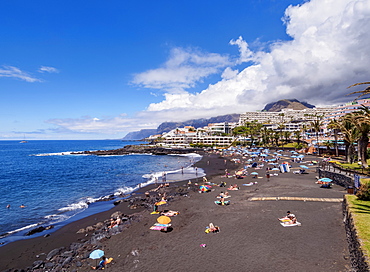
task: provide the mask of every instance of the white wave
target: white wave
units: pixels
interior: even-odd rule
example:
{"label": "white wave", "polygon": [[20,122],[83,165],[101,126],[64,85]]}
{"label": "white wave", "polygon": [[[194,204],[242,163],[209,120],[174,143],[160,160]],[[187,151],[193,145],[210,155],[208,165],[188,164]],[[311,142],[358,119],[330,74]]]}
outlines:
{"label": "white wave", "polygon": [[51,222],[56,223],[64,221],[70,218],[72,216],[68,216],[64,214],[54,214],[52,215],[48,215],[44,217],[46,219]]}
{"label": "white wave", "polygon": [[200,157],[201,159],[202,155],[195,153],[187,153],[185,154],[168,154],[172,156],[176,156],[191,157],[195,157],[193,158],[198,157],[198,158]]}
{"label": "white wave", "polygon": [[71,153],[80,152],[78,151],[67,151],[63,152],[47,153],[43,153],[32,155],[35,156],[62,156],[66,155],[83,156],[88,156],[88,154],[73,154]]}
{"label": "white wave", "polygon": [[11,231],[7,232],[7,234],[11,234],[25,230],[31,228],[35,227],[39,225],[39,223],[35,223],[37,224],[32,224],[18,229]]}
{"label": "white wave", "polygon": [[127,187],[119,188],[115,194],[114,195],[116,196],[124,194],[129,194],[131,193],[140,186],[135,186],[137,187],[132,188],[134,187]]}
{"label": "white wave", "polygon": [[88,202],[86,201],[81,201],[77,203],[73,203],[65,207],[59,209],[57,210],[63,212],[77,210],[81,209],[85,209],[88,208]]}

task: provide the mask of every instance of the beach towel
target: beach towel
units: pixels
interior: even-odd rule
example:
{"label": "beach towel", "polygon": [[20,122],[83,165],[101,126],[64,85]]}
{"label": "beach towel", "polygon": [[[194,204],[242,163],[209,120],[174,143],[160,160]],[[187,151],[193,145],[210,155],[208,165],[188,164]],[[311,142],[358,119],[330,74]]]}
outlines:
{"label": "beach towel", "polygon": [[301,223],[299,222],[297,222],[293,224],[288,224],[283,222],[279,223],[284,227],[299,226],[301,226]]}
{"label": "beach towel", "polygon": [[152,211],[154,212],[149,213],[153,215],[161,213],[158,211]]}
{"label": "beach towel", "polygon": [[241,184],[244,186],[251,186],[255,184],[257,184],[257,182],[252,182],[245,184]]}
{"label": "beach towel", "polygon": [[155,223],[154,226],[168,227],[172,225],[170,224],[165,224]]}
{"label": "beach towel", "polygon": [[159,230],[159,231],[171,226],[171,224],[163,224],[155,223],[154,225],[150,227],[150,230]]}

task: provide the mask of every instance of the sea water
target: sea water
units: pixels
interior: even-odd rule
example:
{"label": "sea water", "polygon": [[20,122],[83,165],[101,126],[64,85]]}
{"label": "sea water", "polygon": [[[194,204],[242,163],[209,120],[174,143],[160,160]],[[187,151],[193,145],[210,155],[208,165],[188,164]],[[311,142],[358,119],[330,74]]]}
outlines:
{"label": "sea water", "polygon": [[130,194],[142,186],[156,182],[161,182],[165,172],[166,181],[171,182],[190,179],[204,175],[201,169],[194,169],[191,165],[202,158],[197,154],[156,156],[148,154],[136,154],[117,156],[74,155],[70,152],[117,149],[129,144],[139,144],[143,142],[125,142],[118,140],[87,140],[49,141],[30,141],[24,144],[17,141],[0,141],[0,187],[2,192],[0,199],[0,244],[26,238],[25,233],[34,228],[41,226],[55,225],[54,230],[70,222],[101,211],[107,210],[113,207],[113,201],[100,201],[112,196],[120,197],[124,194]]}

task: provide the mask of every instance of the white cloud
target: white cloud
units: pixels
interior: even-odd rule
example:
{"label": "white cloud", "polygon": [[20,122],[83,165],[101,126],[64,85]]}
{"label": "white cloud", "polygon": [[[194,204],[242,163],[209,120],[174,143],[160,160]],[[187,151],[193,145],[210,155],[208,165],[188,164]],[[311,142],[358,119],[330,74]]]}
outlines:
{"label": "white cloud", "polygon": [[62,132],[95,134],[116,135],[114,134],[121,136],[128,131],[137,130],[148,128],[153,128],[155,125],[148,120],[148,123],[144,123],[136,118],[127,118],[125,114],[115,117],[109,117],[101,118],[86,116],[79,118],[52,119],[47,120],[46,123],[55,125],[58,132]]}
{"label": "white cloud", "polygon": [[9,66],[3,65],[1,69],[0,67],[0,77],[4,77],[15,78],[29,82],[41,82],[41,80],[32,76],[26,72],[22,71],[18,68],[13,66]]}
{"label": "white cloud", "polygon": [[239,48],[240,57],[238,61],[237,61],[239,64],[245,62],[253,61],[254,59],[254,55],[252,51],[248,48],[248,44],[247,42],[243,40],[242,36],[241,36],[236,40],[232,40],[228,43],[232,45],[237,45]]}
{"label": "white cloud", "polygon": [[210,75],[219,73],[221,69],[231,64],[228,57],[213,53],[205,53],[195,49],[173,48],[170,53],[169,59],[167,61],[161,68],[154,69],[135,75],[132,82],[143,87],[147,88],[163,90],[170,93],[181,93],[188,88],[194,87],[197,82],[200,82]]}
{"label": "white cloud", "polygon": [[227,79],[225,80],[233,78],[240,72],[237,70],[233,70],[229,67],[227,67],[223,72],[221,76],[222,78],[223,79]]}
{"label": "white cloud", "polygon": [[370,35],[367,29],[370,24],[370,1],[336,0],[313,0],[298,6],[291,6],[286,10],[285,19],[288,34],[293,38],[289,41],[279,41],[271,44],[268,52],[251,52],[248,48],[248,44],[240,37],[236,40],[232,40],[230,44],[239,46],[240,55],[239,62],[254,61],[251,65],[238,73],[228,68],[224,69],[221,81],[196,94],[186,92],[178,93],[166,93],[163,101],[149,105],[150,116],[156,116],[153,112],[163,111],[169,118],[183,120],[192,117],[204,117],[262,109],[266,103],[286,98],[295,98],[318,105],[337,103],[347,101],[351,98],[345,96],[349,91],[345,87],[357,82],[369,81],[370,75],[367,62],[370,58]]}
{"label": "white cloud", "polygon": [[44,72],[51,73],[59,73],[59,70],[53,67],[43,66],[41,66],[38,71],[41,73],[46,73]]}

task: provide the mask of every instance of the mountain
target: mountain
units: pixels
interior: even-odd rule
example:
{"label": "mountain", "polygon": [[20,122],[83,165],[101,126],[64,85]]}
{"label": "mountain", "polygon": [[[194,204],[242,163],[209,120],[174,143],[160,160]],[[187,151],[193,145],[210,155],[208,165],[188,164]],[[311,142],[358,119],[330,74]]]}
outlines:
{"label": "mountain", "polygon": [[[150,136],[151,135],[161,134],[165,132],[169,132],[170,130],[186,126],[192,126],[198,128],[206,126],[210,123],[233,122],[238,122],[239,120],[240,114],[228,114],[230,115],[225,115],[209,118],[194,119],[182,122],[165,122],[159,125],[157,129],[145,129],[138,131],[128,133],[122,140],[140,140]],[[310,104],[306,102],[301,102],[296,99],[284,99],[276,102],[270,103],[264,107],[263,111],[274,112],[278,112],[285,108],[297,110],[301,110],[307,108],[314,108],[315,106]]]}
{"label": "mountain", "polygon": [[306,102],[301,102],[296,99],[284,99],[276,102],[273,102],[266,105],[262,111],[275,112],[279,112],[283,109],[288,108],[286,109],[300,110],[308,108],[314,108],[315,106],[310,104]]}
{"label": "mountain", "polygon": [[133,132],[129,132],[123,139],[124,140],[140,140],[145,138],[151,135],[153,135],[157,134],[157,129],[141,129],[143,130]]}
{"label": "mountain", "polygon": [[191,126],[198,128],[206,126],[210,123],[233,122],[238,122],[239,120],[240,114],[230,114],[206,119],[204,118],[198,119],[194,119],[182,122],[165,122],[159,125],[157,129],[144,129],[139,131],[133,132],[128,133],[122,140],[140,140],[145,138],[151,135],[161,134],[165,132],[169,132],[170,130],[178,128],[178,127]]}

